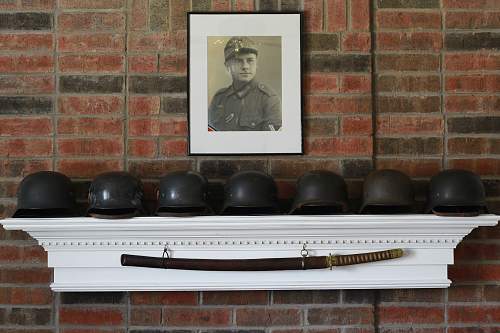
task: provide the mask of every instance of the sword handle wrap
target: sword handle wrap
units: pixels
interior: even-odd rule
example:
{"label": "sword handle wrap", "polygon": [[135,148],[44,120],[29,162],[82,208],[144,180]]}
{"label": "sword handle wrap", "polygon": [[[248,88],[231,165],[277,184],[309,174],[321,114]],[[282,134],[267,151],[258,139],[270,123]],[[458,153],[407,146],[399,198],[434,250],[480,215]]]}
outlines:
{"label": "sword handle wrap", "polygon": [[326,261],[327,267],[339,266],[350,265],[372,262],[391,259],[398,258],[403,255],[403,249],[392,249],[390,250],[380,251],[368,253],[345,255],[330,255],[326,257]]}

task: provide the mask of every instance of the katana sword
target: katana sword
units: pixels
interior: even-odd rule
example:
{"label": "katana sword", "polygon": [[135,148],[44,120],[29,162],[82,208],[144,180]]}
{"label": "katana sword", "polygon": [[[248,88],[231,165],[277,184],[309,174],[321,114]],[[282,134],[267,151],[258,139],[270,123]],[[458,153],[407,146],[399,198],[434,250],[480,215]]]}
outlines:
{"label": "katana sword", "polygon": [[142,256],[126,254],[121,254],[121,266],[130,266],[169,269],[194,270],[217,271],[263,271],[286,270],[300,270],[332,268],[335,266],[341,266],[359,264],[392,259],[398,258],[403,256],[403,249],[392,249],[388,250],[374,252],[344,255],[310,256],[279,258],[239,259],[199,259],[179,258]]}

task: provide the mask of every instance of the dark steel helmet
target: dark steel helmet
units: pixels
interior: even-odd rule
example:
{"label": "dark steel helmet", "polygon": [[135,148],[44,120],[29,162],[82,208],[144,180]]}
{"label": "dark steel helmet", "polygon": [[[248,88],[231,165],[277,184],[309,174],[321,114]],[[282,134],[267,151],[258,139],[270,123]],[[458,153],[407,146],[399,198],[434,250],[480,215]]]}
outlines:
{"label": "dark steel helmet", "polygon": [[363,188],[363,203],[359,213],[374,214],[389,214],[408,213],[412,212],[414,201],[414,193],[411,179],[405,174],[396,170],[385,169],[372,171],[365,180]]}
{"label": "dark steel helmet", "polygon": [[136,216],[143,212],[143,196],[144,198],[143,186],[140,180],[126,172],[117,171],[119,172],[109,172],[98,175],[91,183],[88,196],[89,204],[88,215],[98,218],[127,218]]}
{"label": "dark steel helmet", "polygon": [[229,60],[234,56],[239,54],[252,53],[258,56],[258,50],[256,44],[253,40],[248,37],[244,36],[235,36],[230,39],[226,44],[224,49],[224,53],[225,61]]}
{"label": "dark steel helmet", "polygon": [[177,171],[168,174],[160,179],[158,194],[158,206],[156,214],[160,216],[191,216],[212,214],[212,210],[210,206],[207,202],[208,194],[208,180],[202,175],[193,171]]}
{"label": "dark steel helmet", "polygon": [[453,170],[445,170],[432,177],[429,186],[426,214],[432,212],[437,215],[454,216],[476,216],[483,212],[487,212],[484,187],[479,176],[472,172],[464,170],[451,169]]}
{"label": "dark steel helmet", "polygon": [[231,176],[225,184],[224,191],[225,200],[221,213],[227,215],[260,215],[273,214],[278,212],[277,194],[277,188],[276,184],[271,176],[263,172],[257,171],[240,171]]}
{"label": "dark steel helmet", "polygon": [[76,215],[76,209],[75,196],[72,183],[70,179],[62,173],[51,171],[41,171],[29,175],[24,178],[20,184],[17,193],[18,202],[16,211],[13,216],[14,218],[47,217],[70,217]]}
{"label": "dark steel helmet", "polygon": [[342,177],[332,172],[324,170],[315,170],[307,172],[300,177],[297,182],[297,191],[290,214],[303,214],[307,215],[322,214],[333,214],[342,213],[347,211],[347,185]]}

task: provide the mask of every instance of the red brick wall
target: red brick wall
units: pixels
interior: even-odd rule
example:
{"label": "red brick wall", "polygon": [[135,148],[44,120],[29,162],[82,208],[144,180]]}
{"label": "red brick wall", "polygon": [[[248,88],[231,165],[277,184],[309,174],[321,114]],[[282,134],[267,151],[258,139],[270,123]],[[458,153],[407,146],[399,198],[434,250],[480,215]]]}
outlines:
{"label": "red brick wall", "polygon": [[[158,177],[171,170],[191,168],[201,171],[216,184],[240,169],[262,169],[274,175],[280,184],[280,198],[291,198],[295,179],[307,169],[322,168],[337,171],[348,179],[353,208],[358,206],[362,179],[373,168],[392,167],[406,172],[414,178],[419,200],[423,201],[428,178],[442,168],[457,167],[473,170],[483,177],[492,211],[500,212],[500,1],[491,0],[163,0],[0,0],[0,216],[9,216],[14,209],[16,187],[23,176],[34,171],[51,169],[65,172],[77,182],[82,206],[90,178],[106,170],[126,169],[145,180],[150,198]],[[275,333],[328,332],[343,333],[495,333],[500,331],[500,227],[475,230],[455,251],[456,263],[448,269],[454,286],[446,290],[197,292],[163,293],[52,293],[48,287],[53,272],[47,268],[45,252],[24,232],[0,230],[0,331],[9,333],[214,332]],[[186,10],[305,10],[304,97],[305,156],[282,157],[188,157],[186,153]]]}

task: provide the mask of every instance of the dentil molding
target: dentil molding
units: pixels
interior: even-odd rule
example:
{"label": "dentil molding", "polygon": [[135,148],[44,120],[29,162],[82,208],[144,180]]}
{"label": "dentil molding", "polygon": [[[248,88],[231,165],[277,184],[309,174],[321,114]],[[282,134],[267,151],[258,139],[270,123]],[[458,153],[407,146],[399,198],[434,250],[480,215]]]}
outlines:
{"label": "dentil molding", "polygon": [[[54,291],[122,291],[145,290],[254,290],[412,288],[446,288],[452,283],[447,277],[447,265],[453,264],[453,250],[462,239],[477,226],[496,226],[500,217],[495,215],[483,215],[476,217],[442,217],[431,215],[349,215],[309,216],[277,215],[273,216],[212,216],[180,218],[168,217],[142,217],[120,220],[95,219],[91,217],[47,219],[5,219],[0,221],[6,230],[20,229],[28,232],[48,253],[48,266],[54,268],[54,280],[51,286]],[[279,257],[298,257],[305,243],[310,255],[346,254],[377,251],[401,247],[405,253],[402,258],[386,261],[327,269],[299,271],[228,272],[172,270],[120,266],[120,257],[122,253],[161,257],[165,247],[171,257],[184,258],[237,259]]]}

